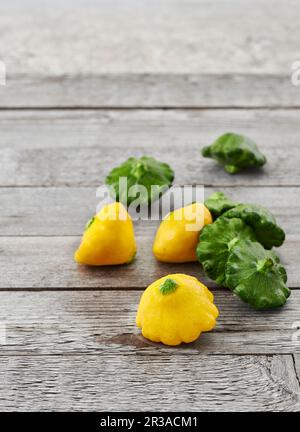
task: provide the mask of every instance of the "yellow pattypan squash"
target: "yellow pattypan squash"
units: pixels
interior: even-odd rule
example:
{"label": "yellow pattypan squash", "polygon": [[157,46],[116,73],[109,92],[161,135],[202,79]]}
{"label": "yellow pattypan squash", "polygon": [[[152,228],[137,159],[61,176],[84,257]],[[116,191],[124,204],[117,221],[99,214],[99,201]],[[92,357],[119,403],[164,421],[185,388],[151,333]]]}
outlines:
{"label": "yellow pattypan squash", "polygon": [[144,337],[154,342],[161,342],[167,345],[175,346],[183,343],[189,343],[194,341],[199,337],[201,333],[212,330],[216,324],[216,319],[219,313],[217,308],[213,303],[213,295],[208,288],[194,277],[183,274],[172,274],[159,279],[150,285],[144,292],[141,298],[137,314],[136,321],[137,326],[142,329],[142,333]]}
{"label": "yellow pattypan squash", "polygon": [[106,265],[115,265],[129,263],[132,261],[136,253],[136,245],[132,220],[122,203],[116,202],[104,206],[98,214],[91,219],[88,223],[80,245],[75,253],[74,258],[78,263],[97,266]]}
{"label": "yellow pattypan squash", "polygon": [[199,233],[205,225],[212,223],[212,217],[208,209],[201,203],[194,203],[190,205],[176,210],[168,214],[161,223],[157,231],[153,247],[153,253],[157,260],[165,262],[178,263],[197,261],[196,249],[199,239]]}

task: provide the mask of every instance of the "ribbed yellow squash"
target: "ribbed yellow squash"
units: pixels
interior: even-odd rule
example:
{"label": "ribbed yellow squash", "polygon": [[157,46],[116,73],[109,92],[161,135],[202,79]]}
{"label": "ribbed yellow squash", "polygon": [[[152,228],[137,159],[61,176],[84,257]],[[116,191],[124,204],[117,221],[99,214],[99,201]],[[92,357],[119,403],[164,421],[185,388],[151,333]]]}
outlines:
{"label": "ribbed yellow squash", "polygon": [[212,223],[212,217],[208,209],[201,203],[194,203],[190,205],[176,210],[168,214],[161,223],[157,231],[153,246],[153,252],[156,259],[163,262],[178,263],[194,261],[197,261],[196,252],[200,232],[205,225]]}
{"label": "ribbed yellow squash", "polygon": [[121,203],[115,202],[104,206],[100,212],[93,218],[88,223],[82,239],[81,243],[74,256],[76,262],[83,264],[91,265],[95,266],[124,264],[132,261],[136,253],[136,245],[132,220],[129,214]]}
{"label": "ribbed yellow squash", "polygon": [[213,303],[213,295],[208,288],[194,277],[183,274],[172,274],[159,279],[151,284],[144,292],[141,298],[137,313],[136,322],[137,326],[142,329],[142,333],[144,337],[154,342],[161,342],[167,345],[173,346],[194,341],[199,337],[202,332],[206,332],[212,330],[216,324],[216,319],[219,313],[217,308]]}

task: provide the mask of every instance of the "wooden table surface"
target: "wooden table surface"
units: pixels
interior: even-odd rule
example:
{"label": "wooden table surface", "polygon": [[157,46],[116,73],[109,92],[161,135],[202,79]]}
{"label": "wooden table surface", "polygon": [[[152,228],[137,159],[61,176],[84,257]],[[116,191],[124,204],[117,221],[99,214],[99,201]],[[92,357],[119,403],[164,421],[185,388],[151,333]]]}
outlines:
{"label": "wooden table surface", "polygon": [[[299,38],[300,6],[297,0],[200,0],[87,0],[43,2],[33,0],[13,1],[0,4],[0,60],[6,64],[7,84],[0,89],[0,410],[97,410],[298,411],[300,407],[300,282],[300,201],[300,88],[291,84],[291,64],[299,59]],[[287,233],[287,239],[279,253],[287,269],[292,296],[280,311],[254,312],[228,291],[217,287],[205,277],[200,264],[172,265],[157,263],[150,252],[156,223],[136,223],[138,254],[133,265],[113,268],[82,268],[74,263],[72,255],[79,241],[85,223],[94,212],[97,204],[96,190],[110,169],[129,156],[151,155],[171,164],[176,173],[176,184],[205,184],[207,194],[220,189],[236,199],[264,204],[272,210]],[[190,345],[173,348],[146,342],[135,327],[135,315],[142,290],[155,279],[171,272],[183,272],[197,276],[213,289],[220,315],[216,329]],[[262,171],[230,176],[214,163],[201,157],[199,149],[227,130],[244,133],[256,140],[269,161]]]}

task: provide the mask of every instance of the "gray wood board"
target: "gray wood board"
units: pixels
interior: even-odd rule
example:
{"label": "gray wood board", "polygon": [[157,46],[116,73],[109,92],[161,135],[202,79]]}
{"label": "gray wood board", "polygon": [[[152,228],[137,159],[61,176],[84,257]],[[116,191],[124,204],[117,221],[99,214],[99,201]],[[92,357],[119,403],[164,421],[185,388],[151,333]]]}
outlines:
{"label": "gray wood board", "polygon": [[[4,107],[111,106],[195,106],[300,106],[300,92],[291,83],[291,66],[298,58],[299,53],[297,27],[300,17],[298,3],[293,0],[260,0],[244,1],[166,0],[122,0],[111,2],[107,0],[67,1],[41,5],[34,0],[24,0],[20,2],[6,2],[0,5],[0,26],[1,30],[0,53],[7,70],[7,86],[0,88],[0,106]],[[25,40],[26,44],[20,44],[20,40]]]}
{"label": "gray wood board", "polygon": [[[96,187],[53,187],[29,188],[19,187],[12,188],[1,187],[0,192],[0,236],[74,236],[81,235],[88,220],[95,214],[97,207],[100,203],[100,198],[96,197]],[[233,187],[219,188],[205,187],[204,194],[205,199],[212,193],[218,190],[222,190],[231,198],[237,202],[248,202],[262,205],[269,209],[274,215],[287,234],[300,236],[299,218],[300,214],[299,187],[282,188],[278,187]],[[135,233],[140,236],[149,234],[149,228],[154,235],[159,220],[147,221],[135,221]]]}
{"label": "gray wood board", "polygon": [[142,291],[111,291],[39,292],[0,292],[0,319],[1,331],[5,328],[6,340],[1,347],[0,356],[64,355],[77,354],[120,354],[120,356],[145,354],[155,356],[165,355],[222,354],[300,354],[299,320],[300,290],[293,291],[292,295],[284,307],[275,310],[263,311],[255,311],[227,290],[216,291],[214,300],[220,312],[216,328],[211,332],[203,333],[197,341],[191,344],[184,344],[178,347],[168,347],[148,341],[142,337],[135,324],[135,316]]}
{"label": "gray wood board", "polygon": [[210,75],[200,74],[121,74],[83,75],[74,76],[66,75],[54,77],[28,75],[8,77],[6,86],[0,86],[0,108],[101,108],[218,108],[269,108],[300,107],[300,87],[292,85],[291,63],[298,59],[295,56],[287,66],[286,74],[277,75],[241,74],[214,74]]}
{"label": "gray wood board", "polygon": [[156,411],[298,411],[300,406],[299,401],[299,384],[296,377],[292,356],[194,356],[163,354],[156,356],[140,353],[133,355],[126,353],[96,355],[1,357],[0,380],[1,393],[0,402],[2,410],[49,411],[63,410],[80,411],[129,411],[133,410]]}
{"label": "gray wood board", "polygon": [[[175,171],[175,184],[202,184],[216,186],[300,186],[299,154],[300,110],[138,110],[54,111],[12,111],[0,113],[1,142],[0,147],[1,166],[0,177],[0,186],[100,186],[111,169],[131,156],[150,155],[170,164]],[[201,148],[211,143],[220,135],[229,131],[243,133],[253,138],[267,157],[268,162],[263,169],[246,171],[236,175],[229,175],[214,161],[202,157],[200,153]]]}
{"label": "gray wood board", "polygon": [[[80,237],[67,236],[61,237],[0,237],[0,272],[1,276],[0,289],[72,289],[76,288],[87,289],[110,289],[111,287],[127,289],[137,289],[144,288],[156,279],[168,274],[177,273],[187,273],[195,276],[211,287],[215,287],[214,283],[205,276],[199,263],[172,264],[158,262],[152,254],[152,247],[154,236],[153,227],[149,226],[143,235],[136,237],[138,248],[136,259],[129,265],[117,266],[91,267],[75,264],[73,255],[80,242]],[[286,268],[288,275],[288,285],[292,288],[299,288],[299,267],[298,262],[300,246],[300,237],[291,235],[277,252]]]}
{"label": "gray wood board", "polygon": [[[232,0],[222,7],[222,0],[152,0],[122,0],[55,1],[42,7],[34,0],[2,3],[0,7],[0,62],[5,62],[8,83],[0,88],[0,203],[0,406],[2,410],[90,410],[285,411],[300,411],[299,380],[300,375],[299,326],[300,290],[295,290],[285,306],[277,311],[255,312],[225,289],[213,290],[220,313],[216,329],[190,345],[171,348],[146,341],[135,326],[134,319],[141,291],[155,279],[167,273],[182,272],[193,274],[215,289],[204,276],[200,264],[171,265],[159,263],[152,257],[151,249],[156,223],[135,223],[139,251],[136,261],[130,266],[91,269],[76,265],[72,258],[85,222],[96,209],[95,191],[111,168],[130,156],[149,154],[169,163],[176,169],[176,184],[205,184],[207,193],[220,188],[237,200],[261,203],[272,209],[289,236],[279,253],[288,270],[290,287],[300,288],[298,262],[300,248],[298,187],[300,183],[299,164],[300,87],[291,84],[291,66],[298,58],[299,39],[296,31],[300,10],[296,1],[264,0]],[[214,163],[200,157],[200,149],[225,131],[236,131],[253,137],[269,160],[264,170],[230,176]]]}
{"label": "gray wood board", "polygon": [[[207,73],[245,73],[272,74],[290,72],[290,62],[298,60],[299,48],[298,34],[295,30],[300,20],[299,2],[292,0],[253,0],[249,1],[241,0],[176,0],[116,0],[112,2],[108,0],[54,0],[49,4],[31,0],[1,2],[0,11],[1,43],[1,59],[7,63],[9,76],[24,74],[56,77],[62,75],[72,75],[128,73]],[[20,44],[20,40],[25,40],[27,44]]]}

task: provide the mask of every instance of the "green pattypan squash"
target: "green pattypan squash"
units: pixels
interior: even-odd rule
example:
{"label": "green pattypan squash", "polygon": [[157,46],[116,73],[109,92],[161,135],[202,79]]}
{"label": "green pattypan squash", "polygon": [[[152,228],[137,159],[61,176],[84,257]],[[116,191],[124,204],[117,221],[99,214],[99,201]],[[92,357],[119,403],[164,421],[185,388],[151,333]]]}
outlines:
{"label": "green pattypan squash", "polygon": [[265,250],[259,243],[248,240],[240,240],[234,245],[229,254],[226,266],[226,286],[247,303],[257,309],[265,309],[278,307],[284,305],[287,299],[290,295],[290,289],[286,286],[287,278],[286,272],[278,257],[274,252]]}
{"label": "green pattypan squash", "polygon": [[240,239],[250,239],[255,240],[254,234],[251,228],[244,223],[241,219],[233,219],[219,218],[212,224],[205,226],[200,234],[199,241],[196,251],[197,257],[202,264],[206,275],[220,285],[225,285],[225,268],[230,251],[235,244]]}
{"label": "green pattypan squash", "polygon": [[[129,205],[139,197],[142,205],[154,201],[171,186],[174,178],[174,172],[168,164],[160,162],[151,157],[144,156],[140,158],[136,158],[132,157],[111,171],[106,178],[106,184],[112,186],[116,195],[116,200],[121,202],[125,205]],[[128,190],[122,191],[119,190],[119,177],[127,177],[127,188],[137,185],[141,185],[145,187],[147,191],[147,197],[143,197],[138,194],[128,195]],[[150,187],[155,185],[158,186],[154,189]]]}
{"label": "green pattypan squash", "polygon": [[216,192],[212,194],[205,200],[205,205],[209,210],[212,215],[214,220],[218,218],[220,216],[225,212],[236,206],[237,204],[229,199],[223,192]]}
{"label": "green pattypan squash", "polygon": [[205,157],[212,158],[222,165],[223,165],[226,171],[231,174],[235,174],[245,168],[252,167],[262,167],[266,162],[266,158],[259,150],[254,141],[245,136],[233,133],[226,133],[218,138],[213,144],[202,149],[202,155]]}
{"label": "green pattypan squash", "polygon": [[224,213],[223,216],[227,218],[239,218],[252,228],[255,234],[257,241],[261,243],[266,249],[271,249],[273,246],[278,247],[282,245],[285,239],[285,233],[281,227],[276,222],[275,218],[270,211],[263,207],[258,205],[248,204],[240,204]]}

